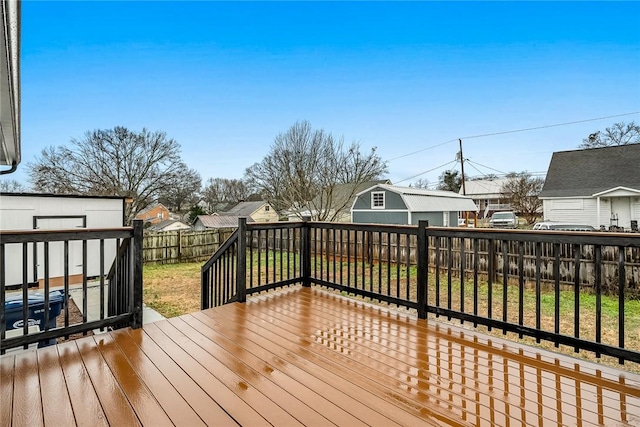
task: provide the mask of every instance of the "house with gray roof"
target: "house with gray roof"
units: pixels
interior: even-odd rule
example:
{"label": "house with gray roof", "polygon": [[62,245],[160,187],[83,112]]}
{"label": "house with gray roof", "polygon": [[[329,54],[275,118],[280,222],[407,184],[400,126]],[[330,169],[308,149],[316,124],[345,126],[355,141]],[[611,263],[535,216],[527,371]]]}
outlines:
{"label": "house with gray roof", "polygon": [[371,187],[357,194],[351,209],[352,223],[404,224],[417,225],[420,220],[428,220],[430,226],[457,226],[460,212],[477,212],[477,207],[471,198],[449,191],[431,190],[380,184]]}
{"label": "house with gray roof", "polygon": [[251,218],[254,222],[274,222],[279,220],[279,215],[271,205],[264,201],[244,201],[246,202],[241,202],[225,212],[220,212],[219,216],[231,216]]}
{"label": "house with gray roof", "polygon": [[558,152],[553,153],[541,195],[545,220],[587,224],[597,228],[603,227],[607,229],[617,227],[627,230],[636,229],[640,220],[640,143],[619,146]]}
{"label": "house with gray roof", "polygon": [[[208,229],[223,228],[237,228],[240,216],[227,215],[225,216],[215,214],[213,215],[201,215],[197,216],[193,223],[193,230],[199,231]],[[252,218],[246,217],[248,223],[256,222]]]}

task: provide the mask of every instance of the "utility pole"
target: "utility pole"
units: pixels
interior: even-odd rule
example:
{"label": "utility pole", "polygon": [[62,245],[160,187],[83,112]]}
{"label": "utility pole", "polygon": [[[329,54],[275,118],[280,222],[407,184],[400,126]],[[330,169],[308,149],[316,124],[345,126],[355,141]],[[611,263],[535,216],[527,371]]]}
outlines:
{"label": "utility pole", "polygon": [[464,159],[462,149],[462,141],[463,140],[459,139],[459,143],[460,149],[459,153],[461,166],[462,181],[462,185],[463,195],[466,195],[465,181],[464,164]]}
{"label": "utility pole", "polygon": [[[459,139],[459,145],[460,149],[459,154],[461,166],[461,171],[462,187],[463,195],[466,195],[465,177],[464,168],[464,160],[462,148],[462,141],[463,140]],[[465,212],[465,227],[469,227],[468,220],[469,222],[468,212]],[[475,226],[475,215],[474,213],[474,228]]]}

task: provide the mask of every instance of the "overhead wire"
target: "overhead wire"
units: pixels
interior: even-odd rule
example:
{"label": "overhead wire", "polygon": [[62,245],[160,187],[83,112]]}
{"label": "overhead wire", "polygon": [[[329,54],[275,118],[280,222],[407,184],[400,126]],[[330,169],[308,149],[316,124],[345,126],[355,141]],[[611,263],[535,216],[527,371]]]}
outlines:
{"label": "overhead wire", "polygon": [[[441,146],[454,142],[456,142],[460,139],[471,139],[515,133],[524,132],[543,129],[570,125],[613,118],[623,117],[631,115],[640,114],[640,111],[638,111],[599,117],[580,120],[560,123],[519,129],[473,135],[453,139],[402,155],[387,160],[390,162]],[[434,170],[436,170],[455,162],[453,161],[404,179],[397,181],[397,183],[404,182],[425,174]],[[500,173],[506,175],[506,173],[475,162],[475,164]],[[466,158],[465,161],[472,162]],[[477,171],[483,173],[474,167]],[[456,164],[459,160],[455,160]]]}
{"label": "overhead wire", "polygon": [[441,146],[454,142],[456,142],[460,139],[471,139],[515,133],[524,132],[549,128],[564,126],[576,124],[602,120],[606,119],[622,117],[631,115],[640,114],[640,110],[639,111],[631,112],[613,115],[599,117],[573,121],[526,128],[511,130],[494,132],[490,133],[466,136],[460,138],[456,138],[429,146],[424,148],[392,158],[388,160],[390,162]]}
{"label": "overhead wire", "polygon": [[431,169],[429,170],[424,171],[410,177],[406,178],[402,180],[396,181],[396,184],[407,181],[413,179],[417,177],[433,171],[441,168],[453,163],[457,164],[459,160],[454,160],[449,162]]}
{"label": "overhead wire", "polygon": [[633,112],[595,118],[581,120],[561,123],[520,129],[497,132],[469,136],[461,137],[461,139],[471,139],[492,136],[536,130],[563,126],[607,119],[620,117],[637,114],[640,114],[640,111],[636,112]]}
{"label": "overhead wire", "polygon": [[393,161],[402,158],[406,157],[434,148],[454,142],[458,141],[458,139],[454,139],[447,141],[430,146],[422,149],[393,158],[388,160],[389,161]]}

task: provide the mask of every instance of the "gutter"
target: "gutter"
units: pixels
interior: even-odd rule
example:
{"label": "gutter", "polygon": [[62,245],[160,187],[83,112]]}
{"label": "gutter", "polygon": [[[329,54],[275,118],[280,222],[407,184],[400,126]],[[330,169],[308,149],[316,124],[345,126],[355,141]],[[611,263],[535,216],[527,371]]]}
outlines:
{"label": "gutter", "polygon": [[0,175],[3,175],[12,173],[16,171],[18,165],[16,161],[13,161],[11,166],[10,169],[4,170],[0,170]]}

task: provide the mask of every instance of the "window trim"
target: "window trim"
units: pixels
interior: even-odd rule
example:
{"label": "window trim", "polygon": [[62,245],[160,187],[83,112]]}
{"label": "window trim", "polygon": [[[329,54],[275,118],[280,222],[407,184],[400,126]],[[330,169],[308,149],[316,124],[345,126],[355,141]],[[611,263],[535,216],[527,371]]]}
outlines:
{"label": "window trim", "polygon": [[[381,209],[385,209],[386,205],[386,198],[385,191],[376,191],[371,193],[371,209],[375,209],[377,210]],[[377,195],[381,195],[382,199],[382,204],[380,205],[376,205],[376,197]]]}

